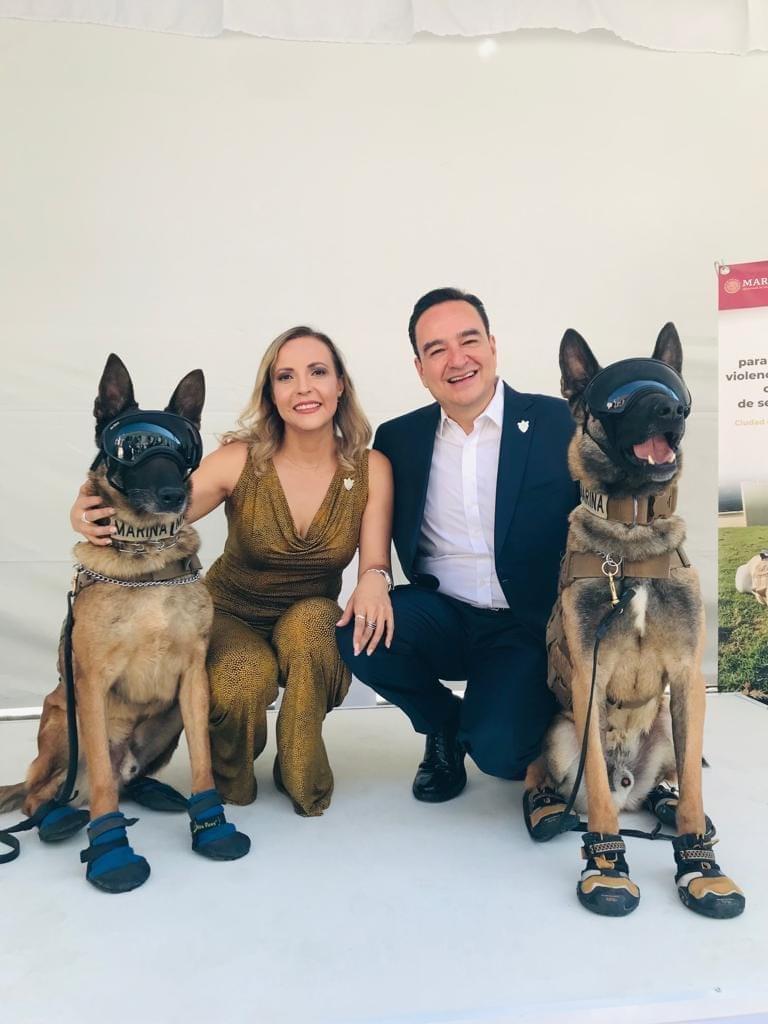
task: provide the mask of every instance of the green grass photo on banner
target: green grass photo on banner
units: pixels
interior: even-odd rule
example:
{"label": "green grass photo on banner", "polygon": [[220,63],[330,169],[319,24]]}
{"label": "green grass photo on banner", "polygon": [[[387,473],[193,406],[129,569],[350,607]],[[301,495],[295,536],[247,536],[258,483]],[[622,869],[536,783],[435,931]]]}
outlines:
{"label": "green grass photo on banner", "polygon": [[758,602],[753,593],[741,593],[736,590],[735,577],[737,569],[763,550],[768,549],[768,526],[720,528],[718,532],[719,559],[718,590],[718,685],[721,691],[741,691],[768,702],[768,606]]}

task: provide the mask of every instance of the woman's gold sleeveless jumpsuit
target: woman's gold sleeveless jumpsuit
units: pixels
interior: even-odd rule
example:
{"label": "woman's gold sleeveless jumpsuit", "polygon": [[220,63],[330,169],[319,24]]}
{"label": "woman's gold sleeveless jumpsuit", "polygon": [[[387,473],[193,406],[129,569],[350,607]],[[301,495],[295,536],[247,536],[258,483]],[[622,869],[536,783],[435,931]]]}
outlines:
{"label": "woman's gold sleeveless jumpsuit", "polygon": [[333,778],[321,733],[325,714],[343,701],[351,678],[337,651],[334,627],[342,612],[337,603],[343,571],[355,554],[368,493],[368,452],[363,453],[353,474],[339,468],[305,536],[298,535],[281,485],[271,460],[265,473],[257,477],[250,457],[225,507],[229,526],[224,552],[209,570],[206,580],[215,610],[207,664],[211,691],[210,729],[213,769],[217,787],[227,801],[246,805],[257,797],[253,763],[266,744],[266,708],[277,698],[279,685],[285,687],[276,726],[277,750],[275,781],[288,793],[298,814],[310,816],[322,814],[331,801]]}

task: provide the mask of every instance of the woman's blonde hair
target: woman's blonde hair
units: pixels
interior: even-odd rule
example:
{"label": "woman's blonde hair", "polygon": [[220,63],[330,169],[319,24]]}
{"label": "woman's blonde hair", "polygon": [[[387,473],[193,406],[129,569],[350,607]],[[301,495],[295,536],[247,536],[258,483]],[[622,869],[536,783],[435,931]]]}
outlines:
{"label": "woman's blonde hair", "polygon": [[261,476],[266,470],[268,461],[280,447],[284,433],[284,423],[277,410],[272,395],[272,376],[279,352],[288,341],[303,337],[312,337],[323,343],[330,351],[337,376],[343,381],[344,385],[334,417],[334,424],[339,462],[343,469],[352,473],[362,452],[369,444],[372,434],[370,424],[361,409],[352,381],[347,372],[341,353],[328,336],[305,326],[296,326],[282,333],[270,343],[261,360],[250,400],[238,420],[239,429],[228,432],[221,437],[224,444],[237,440],[247,442],[256,474]]}

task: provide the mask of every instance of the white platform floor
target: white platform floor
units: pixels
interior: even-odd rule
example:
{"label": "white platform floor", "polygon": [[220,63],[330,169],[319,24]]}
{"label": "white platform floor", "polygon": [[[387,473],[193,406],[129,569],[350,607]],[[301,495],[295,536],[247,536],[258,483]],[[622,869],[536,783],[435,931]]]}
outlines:
{"label": "white platform floor", "polygon": [[[486,778],[471,765],[466,793],[446,805],[428,806],[411,799],[410,783],[423,746],[399,711],[391,708],[337,711],[328,718],[325,734],[337,780],[333,805],[321,819],[300,819],[271,782],[272,745],[256,765],[261,794],[254,806],[231,809],[231,817],[254,838],[251,855],[236,864],[209,863],[189,852],[186,818],[135,809],[142,819],[130,832],[134,847],[150,859],[153,874],[144,888],[118,898],[100,894],[83,881],[79,837],[52,848],[27,835],[18,861],[0,867],[0,1019],[9,1024],[95,1020],[157,1024],[200,1021],[321,1024],[583,1024],[735,1020],[743,1024],[768,1021],[768,888],[764,855],[768,845],[768,786],[765,779],[768,709],[735,694],[710,698],[706,743],[705,798],[721,836],[718,859],[747,892],[748,908],[739,920],[720,922],[699,918],[678,903],[669,844],[630,840],[630,864],[643,893],[640,908],[627,919],[607,920],[590,915],[575,901],[579,840],[571,834],[541,848],[529,842],[520,813],[521,784]],[[0,780],[18,781],[32,755],[37,722],[0,723]],[[186,759],[178,754],[163,776],[184,791],[189,786]],[[17,819],[3,814],[0,827]]]}

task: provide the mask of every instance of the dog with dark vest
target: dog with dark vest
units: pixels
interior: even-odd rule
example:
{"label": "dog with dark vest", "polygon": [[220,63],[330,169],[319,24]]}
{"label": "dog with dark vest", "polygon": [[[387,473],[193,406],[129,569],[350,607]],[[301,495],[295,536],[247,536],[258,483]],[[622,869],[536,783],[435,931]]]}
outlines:
{"label": "dog with dark vest", "polygon": [[[567,331],[559,348],[563,390],[577,425],[569,450],[569,468],[581,487],[581,503],[571,515],[557,601],[547,628],[548,683],[562,706],[545,739],[542,755],[527,771],[524,801],[525,821],[532,838],[541,842],[580,825],[571,808],[589,813],[581,854],[586,863],[576,889],[580,902],[593,913],[622,917],[637,908],[641,892],[630,876],[617,813],[646,807],[678,832],[673,840],[677,890],[684,905],[706,916],[724,918],[739,915],[746,904],[741,890],[718,868],[712,848],[714,828],[703,812],[701,776],[705,690],[701,661],[704,638],[704,614],[697,574],[684,553],[685,526],[675,511],[677,482],[681,467],[680,447],[691,399],[682,377],[682,347],[671,322],[661,330],[651,359],[625,359],[602,370],[585,340],[574,330]],[[583,771],[587,792],[568,800]]]}
{"label": "dog with dark vest", "polygon": [[[138,409],[129,373],[117,355],[108,356],[94,407],[98,453],[89,473],[94,492],[115,509],[113,544],[105,547],[82,542],[76,545],[71,656],[82,759],[76,769],[77,802],[90,805],[89,846],[82,854],[87,880],[103,892],[126,892],[142,884],[150,874],[149,864],[128,843],[126,827],[136,822],[119,812],[120,794],[156,809],[189,811],[193,851],[213,860],[234,860],[247,854],[251,841],[226,820],[220,796],[214,788],[208,734],[209,699],[205,660],[213,606],[200,576],[198,533],[183,521],[189,495],[189,476],[201,460],[202,446],[198,429],[204,398],[204,375],[197,369],[183,377],[164,411]],[[35,822],[41,840],[54,842],[75,834],[88,820],[88,813],[56,798],[68,773],[70,748],[67,726],[67,695],[64,681],[68,649],[64,635],[59,649],[59,685],[46,697],[38,732],[38,753],[23,783],[0,788],[0,812],[21,806]],[[188,802],[172,788],[150,777],[170,760],[183,727],[189,747],[193,792]]]}

